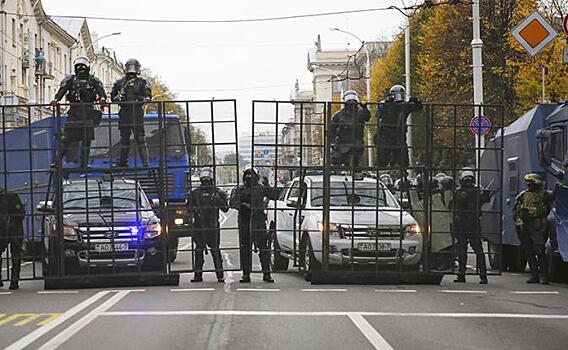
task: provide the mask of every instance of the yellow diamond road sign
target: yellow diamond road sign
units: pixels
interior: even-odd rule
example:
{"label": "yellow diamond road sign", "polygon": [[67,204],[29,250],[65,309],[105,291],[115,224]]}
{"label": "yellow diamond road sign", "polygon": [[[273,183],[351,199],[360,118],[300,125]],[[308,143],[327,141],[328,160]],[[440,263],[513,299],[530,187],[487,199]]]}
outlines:
{"label": "yellow diamond road sign", "polygon": [[535,11],[524,20],[513,30],[512,34],[514,37],[529,54],[534,56],[556,37],[557,33],[547,21],[536,11]]}

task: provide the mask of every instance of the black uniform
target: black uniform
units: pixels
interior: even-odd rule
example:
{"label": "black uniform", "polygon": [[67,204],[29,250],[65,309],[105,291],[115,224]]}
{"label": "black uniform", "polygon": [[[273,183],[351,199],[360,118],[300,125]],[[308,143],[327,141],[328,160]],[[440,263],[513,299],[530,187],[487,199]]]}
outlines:
{"label": "black uniform", "polygon": [[459,265],[458,277],[464,278],[465,274],[467,261],[467,245],[470,244],[476,255],[477,268],[482,281],[487,281],[487,269],[481,241],[481,228],[479,219],[481,215],[481,207],[483,203],[487,202],[489,193],[472,184],[465,184],[463,183],[455,190],[450,205],[453,211],[452,233],[457,242],[457,253]]}
{"label": "black uniform", "polygon": [[515,221],[521,220],[517,226],[517,231],[521,244],[521,248],[527,258],[532,278],[536,281],[540,280],[544,281],[548,281],[548,263],[545,253],[545,244],[548,239],[549,229],[547,217],[550,212],[554,197],[553,193],[542,188],[538,188],[533,191],[529,190],[525,190],[517,196],[515,205],[513,211]]}
{"label": "black uniform", "polygon": [[[10,253],[9,255],[12,259],[11,281],[10,288],[17,289],[20,272],[23,237],[23,221],[25,214],[25,209],[18,195],[14,193],[0,191],[0,256],[10,246]],[[0,257],[0,286],[2,286],[2,278],[1,274],[2,268],[2,260]]]}
{"label": "black uniform", "polygon": [[239,228],[240,258],[241,266],[244,275],[249,275],[252,270],[252,244],[259,250],[262,272],[266,274],[270,272],[270,235],[266,228],[266,215],[264,209],[264,198],[276,199],[278,194],[276,190],[272,188],[258,183],[258,180],[251,183],[242,185],[231,192],[230,206],[238,210],[239,214],[238,224]]}
{"label": "black uniform", "polygon": [[102,83],[99,79],[92,75],[88,75],[84,77],[74,74],[68,76],[62,80],[60,87],[53,100],[59,101],[65,96],[70,105],[68,113],[68,119],[64,127],[63,143],[64,149],[62,156],[66,155],[68,160],[76,160],[76,156],[71,147],[73,145],[75,150],[77,145],[81,141],[81,166],[86,166],[89,158],[91,141],[94,139],[94,127],[100,123],[102,113],[100,110],[96,110],[93,103],[98,99],[106,99],[106,94]]}
{"label": "black uniform", "polygon": [[330,130],[330,140],[332,144],[332,150],[331,159],[334,166],[347,166],[351,165],[354,167],[358,166],[360,159],[363,154],[364,146],[364,131],[365,123],[370,120],[371,114],[365,105],[347,103],[344,108],[334,114],[331,121]]}
{"label": "black uniform", "polygon": [[195,256],[195,270],[196,274],[200,274],[203,270],[204,258],[204,252],[208,246],[210,248],[213,259],[216,272],[219,279],[223,277],[222,259],[219,247],[220,241],[219,210],[225,212],[229,211],[227,194],[220,189],[214,186],[206,186],[202,185],[191,191],[190,197],[191,209],[194,215],[194,225],[192,238],[196,245]]}
{"label": "black uniform", "polygon": [[138,76],[130,76],[126,75],[116,81],[112,89],[111,96],[112,101],[120,103],[119,118],[119,127],[121,138],[121,151],[118,166],[127,166],[130,144],[130,135],[133,134],[138,147],[138,152],[144,166],[147,166],[148,158],[148,151],[146,146],[144,126],[144,116],[143,103],[151,101],[151,88],[148,82],[144,79]]}
{"label": "black uniform", "polygon": [[409,163],[408,154],[408,147],[406,139],[407,129],[407,121],[409,114],[418,111],[422,109],[422,104],[417,100],[410,102],[398,102],[387,100],[378,104],[377,118],[378,122],[377,133],[375,136],[375,144],[377,148],[377,166],[382,167],[396,166],[407,167]]}

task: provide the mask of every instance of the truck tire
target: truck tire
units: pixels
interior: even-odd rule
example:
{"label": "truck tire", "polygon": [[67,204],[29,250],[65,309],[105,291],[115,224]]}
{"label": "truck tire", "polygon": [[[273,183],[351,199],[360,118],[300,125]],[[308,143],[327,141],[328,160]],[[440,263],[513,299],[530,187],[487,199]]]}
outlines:
{"label": "truck tire", "polygon": [[304,237],[300,246],[300,265],[304,270],[304,276],[306,281],[311,282],[312,278],[312,273],[315,271],[321,271],[321,266],[320,262],[316,260],[311,241],[307,233]]}
{"label": "truck tire", "polygon": [[280,254],[281,250],[278,242],[274,223],[271,223],[270,228],[270,232],[272,240],[271,241],[271,263],[273,271],[287,271],[289,263],[289,259],[285,257]]}
{"label": "truck tire", "polygon": [[547,249],[548,250],[547,255],[548,262],[549,268],[549,278],[551,282],[566,282],[568,279],[568,263],[565,263],[562,258],[559,254]]}

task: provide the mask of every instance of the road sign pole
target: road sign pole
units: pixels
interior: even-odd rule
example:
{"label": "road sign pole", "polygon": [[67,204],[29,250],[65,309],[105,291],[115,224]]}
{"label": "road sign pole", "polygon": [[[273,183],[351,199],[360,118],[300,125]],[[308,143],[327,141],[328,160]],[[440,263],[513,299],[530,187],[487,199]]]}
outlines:
{"label": "road sign pole", "polygon": [[[482,60],[482,51],[483,43],[480,34],[480,0],[474,0],[472,4],[473,20],[473,39],[471,43],[473,58],[473,79],[474,101],[474,116],[478,118],[484,114],[482,109],[483,101],[483,82],[482,69],[483,65]],[[475,138],[475,147],[476,169],[479,169],[480,164],[480,150],[485,148],[485,138],[476,133]],[[477,181],[479,181],[479,176],[477,176]]]}

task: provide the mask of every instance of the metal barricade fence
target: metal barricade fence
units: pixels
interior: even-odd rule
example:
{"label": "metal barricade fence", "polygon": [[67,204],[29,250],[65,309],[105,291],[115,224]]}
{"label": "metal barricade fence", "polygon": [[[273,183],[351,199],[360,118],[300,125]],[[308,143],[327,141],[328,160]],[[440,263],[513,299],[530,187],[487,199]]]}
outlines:
{"label": "metal barricade fence", "polygon": [[[424,104],[421,111],[414,111],[411,128],[414,142],[410,147],[406,145],[406,114],[389,118],[387,108],[380,104],[367,104],[368,116],[342,119],[336,112],[345,107],[342,103],[303,101],[253,101],[253,144],[250,160],[272,187],[280,187],[278,198],[272,198],[266,203],[254,204],[266,211],[273,269],[277,271],[288,270],[291,262],[296,271],[305,271],[308,278],[315,272],[346,271],[448,273],[457,272],[456,258],[460,253],[456,240],[458,236],[451,228],[458,211],[449,204],[459,183],[460,170],[467,165],[472,168],[480,184],[488,185],[487,179],[493,179],[489,202],[467,215],[480,216],[485,224],[483,228],[475,221],[471,232],[482,232],[484,250],[483,259],[488,257],[492,267],[488,274],[499,274],[500,252],[494,248],[500,245],[502,204],[498,201],[502,186],[502,163],[480,164],[482,152],[493,152],[496,158],[501,157],[503,145],[484,146],[471,132],[488,132],[479,122],[475,131],[469,122],[474,113],[491,115],[493,122],[492,134],[503,132],[503,108],[491,106],[453,105]],[[364,141],[369,127],[375,134],[374,145]],[[418,161],[411,164],[404,160],[410,150]],[[479,270],[469,268],[465,273],[478,274]],[[470,249],[467,253],[472,263],[475,254]],[[265,229],[258,227],[259,235]]]}

